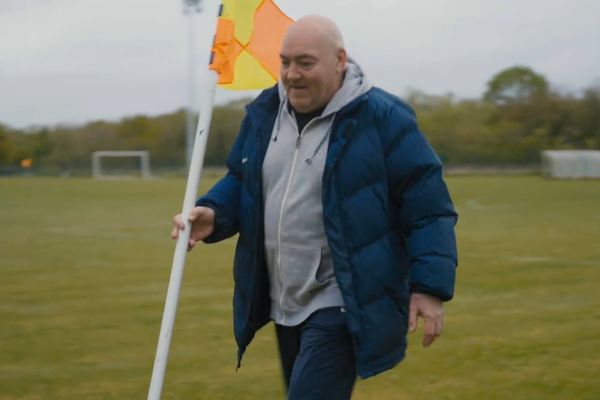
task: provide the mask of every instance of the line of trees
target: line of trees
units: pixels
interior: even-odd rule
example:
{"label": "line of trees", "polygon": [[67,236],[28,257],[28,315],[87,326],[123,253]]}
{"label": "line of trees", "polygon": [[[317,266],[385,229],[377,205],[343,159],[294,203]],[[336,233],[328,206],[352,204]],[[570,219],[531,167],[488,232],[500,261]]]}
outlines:
{"label": "line of trees", "polygon": [[408,99],[417,109],[420,125],[444,162],[452,165],[519,164],[529,165],[538,163],[541,149],[600,149],[600,87],[588,87],[581,95],[564,94],[551,89],[548,81],[542,76],[529,68],[517,66],[501,71],[490,80],[482,99],[454,101],[451,96],[433,97],[414,92]]}
{"label": "line of trees", "polygon": [[[546,78],[527,67],[516,66],[502,71],[491,78],[481,99],[473,100],[457,100],[452,95],[432,96],[414,90],[406,99],[416,110],[420,126],[446,165],[528,165],[538,163],[540,151],[544,149],[600,149],[600,88],[592,86],[579,95],[561,93],[552,89]],[[25,131],[14,129],[0,123],[0,173],[20,171],[26,164],[22,160],[31,160],[33,170],[45,174],[89,173],[91,153],[98,150],[149,150],[153,169],[183,169],[185,165],[185,114],[182,109],[172,113],[156,117],[140,116],[129,117],[116,122],[97,121],[75,127],[43,127]],[[215,107],[205,162],[208,165],[223,165],[243,117],[245,100],[241,100]]]}

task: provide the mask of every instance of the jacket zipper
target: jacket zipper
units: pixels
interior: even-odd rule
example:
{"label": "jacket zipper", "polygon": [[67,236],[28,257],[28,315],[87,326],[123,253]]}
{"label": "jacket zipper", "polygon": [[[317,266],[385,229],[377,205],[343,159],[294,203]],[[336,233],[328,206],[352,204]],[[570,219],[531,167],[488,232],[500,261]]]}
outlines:
{"label": "jacket zipper", "polygon": [[283,221],[283,217],[285,205],[289,192],[295,171],[302,136],[302,132],[297,138],[296,141],[293,159],[292,162],[292,166],[284,194],[282,199],[279,218],[278,231],[278,257],[277,264],[281,287],[282,287],[282,291],[280,296],[279,303],[280,309],[283,315],[283,322],[285,322],[285,313],[283,310],[283,300],[284,294],[283,287],[284,289],[283,281],[281,278],[281,266],[282,244],[282,239],[281,237]]}

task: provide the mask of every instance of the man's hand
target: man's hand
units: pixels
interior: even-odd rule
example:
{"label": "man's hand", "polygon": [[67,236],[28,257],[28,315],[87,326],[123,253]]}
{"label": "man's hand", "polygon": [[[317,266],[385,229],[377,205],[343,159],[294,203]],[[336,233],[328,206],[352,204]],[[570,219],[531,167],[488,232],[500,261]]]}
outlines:
{"label": "man's hand", "polygon": [[441,335],[443,326],[443,302],[439,299],[437,297],[422,293],[413,293],[410,298],[409,315],[409,332],[414,332],[417,328],[417,321],[419,316],[425,320],[424,334],[422,343],[424,347],[428,347],[435,339]]}
{"label": "man's hand", "polygon": [[[192,223],[189,241],[188,244],[188,252],[200,241],[207,237],[213,232],[214,228],[215,213],[211,208],[199,206],[193,208],[190,213],[188,220]],[[184,230],[185,226],[181,213],[172,218],[175,226],[171,233],[171,238],[176,239],[178,238],[180,230]]]}

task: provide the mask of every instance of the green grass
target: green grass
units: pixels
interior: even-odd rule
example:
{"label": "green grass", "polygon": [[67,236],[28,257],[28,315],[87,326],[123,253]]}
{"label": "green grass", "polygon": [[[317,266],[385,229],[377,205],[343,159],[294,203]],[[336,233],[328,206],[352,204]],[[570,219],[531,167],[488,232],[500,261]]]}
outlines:
{"label": "green grass", "polygon": [[[354,399],[600,399],[600,181],[555,181],[534,177],[455,177],[447,179],[460,215],[458,230],[460,258],[456,298],[446,306],[445,334],[429,349],[420,348],[420,333],[411,336],[407,359],[396,369],[357,384]],[[11,179],[0,179],[0,399],[142,399],[147,394],[174,246],[168,237],[171,216],[180,208],[185,182],[181,179],[142,181],[96,181],[85,179]],[[250,347],[241,369],[235,373],[235,350],[231,325],[231,268],[234,240],[200,248],[189,254],[164,389],[164,399],[281,399],[283,392],[271,325],[262,330]]]}

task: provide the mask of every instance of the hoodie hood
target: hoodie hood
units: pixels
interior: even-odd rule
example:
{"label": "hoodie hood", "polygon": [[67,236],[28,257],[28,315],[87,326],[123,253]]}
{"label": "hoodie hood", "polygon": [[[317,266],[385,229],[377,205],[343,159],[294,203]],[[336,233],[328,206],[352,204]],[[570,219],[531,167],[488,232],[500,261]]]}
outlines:
{"label": "hoodie hood", "polygon": [[[336,113],[343,107],[370,90],[374,85],[367,79],[359,65],[353,59],[348,58],[343,82],[341,87],[332,98],[327,105],[319,118],[334,116],[331,120],[332,124]],[[273,139],[276,140],[280,130],[282,113],[287,111],[288,103],[288,97],[283,82],[279,79],[277,85],[280,101],[276,120]]]}

